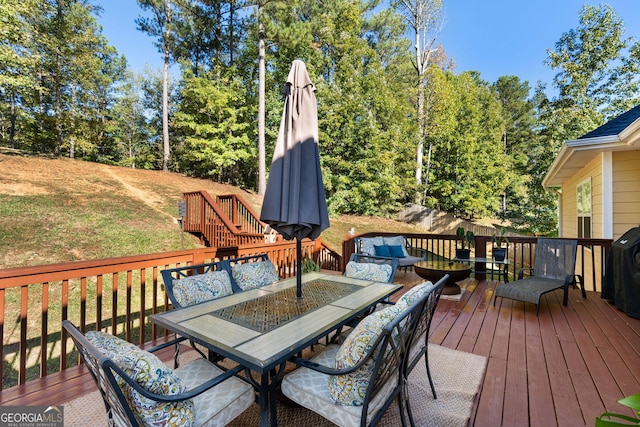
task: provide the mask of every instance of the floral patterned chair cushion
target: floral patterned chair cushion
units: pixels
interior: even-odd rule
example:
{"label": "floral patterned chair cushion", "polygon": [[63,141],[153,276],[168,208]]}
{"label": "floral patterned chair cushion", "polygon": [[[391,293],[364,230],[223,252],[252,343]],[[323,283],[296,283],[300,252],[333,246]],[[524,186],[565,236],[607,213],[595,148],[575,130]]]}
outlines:
{"label": "floral patterned chair cushion", "polygon": [[[340,347],[336,355],[334,367],[338,369],[350,368],[358,364],[371,348],[385,327],[396,318],[403,311],[394,305],[383,310],[377,311],[364,318],[346,338],[344,342]],[[375,359],[373,356],[358,370],[348,374],[338,375],[332,375],[328,377],[328,388],[331,399],[337,404],[343,405],[362,406],[374,367]]]}
{"label": "floral patterned chair cushion", "polygon": [[249,262],[238,264],[234,264],[232,268],[232,276],[238,286],[243,290],[252,289],[271,284],[280,280],[274,264],[269,260],[265,261]]}
{"label": "floral patterned chair cushion", "polygon": [[181,306],[188,306],[204,302],[231,294],[232,288],[228,272],[225,270],[220,270],[186,277],[173,281],[173,292],[176,302]]}
{"label": "floral patterned chair cushion", "polygon": [[360,263],[353,261],[349,261],[345,268],[345,276],[354,278],[370,280],[384,282],[388,282],[393,270],[391,265],[387,264],[364,263]]}
{"label": "floral patterned chair cushion", "polygon": [[[166,395],[174,395],[183,393],[187,390],[177,375],[154,355],[130,343],[112,335],[99,331],[90,331],[85,334],[87,340],[95,346],[101,352],[113,360],[142,387],[154,393]],[[132,409],[145,426],[193,426],[195,422],[194,404],[192,400],[187,400],[173,403],[165,402],[159,402],[146,398],[127,385],[124,380],[120,379],[120,386]]]}
{"label": "floral patterned chair cushion", "polygon": [[434,286],[432,282],[427,281],[415,286],[410,289],[404,294],[400,297],[395,306],[403,310],[411,305],[425,294],[429,292]]}
{"label": "floral patterned chair cushion", "polygon": [[360,247],[361,252],[357,251],[357,252],[369,255],[375,256],[375,247],[376,245],[380,246],[385,244],[382,237],[373,237],[369,238],[360,238],[361,245],[361,249]]}

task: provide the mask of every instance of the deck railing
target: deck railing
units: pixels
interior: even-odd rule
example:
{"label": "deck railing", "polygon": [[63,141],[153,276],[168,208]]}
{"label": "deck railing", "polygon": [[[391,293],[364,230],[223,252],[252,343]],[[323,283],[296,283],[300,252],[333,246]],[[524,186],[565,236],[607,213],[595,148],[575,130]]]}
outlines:
{"label": "deck railing", "polygon": [[[281,277],[289,277],[295,274],[295,241],[280,241],[269,244],[261,240],[257,243],[226,248],[211,247],[189,250],[50,265],[4,269],[0,271],[0,356],[2,363],[0,370],[4,389],[62,370],[79,362],[65,333],[61,327],[62,320],[69,319],[82,330],[102,329],[140,345],[163,335],[165,331],[149,322],[148,316],[166,310],[168,301],[159,272],[166,268],[259,253],[267,253],[276,266]],[[588,290],[598,290],[604,273],[604,263],[611,244],[611,240],[591,239],[580,239],[577,271],[586,278]],[[352,238],[343,241],[343,253],[339,254],[329,248],[320,240],[302,242],[303,256],[312,258],[322,269],[342,271],[354,248]],[[455,257],[455,236],[423,234],[405,234],[413,246],[427,250],[430,259]],[[519,268],[531,265],[535,251],[535,238],[515,238],[509,237],[509,276],[514,278]],[[490,238],[478,236],[473,255],[477,257],[490,257]],[[491,265],[476,265],[476,279],[491,278]],[[371,233],[368,235],[380,235],[385,233]]]}
{"label": "deck railing", "polygon": [[227,195],[217,196],[217,202],[227,216],[238,230],[240,233],[260,234],[264,234],[264,225],[259,219],[259,217],[242,197],[236,194]]}
{"label": "deck railing", "polygon": [[[50,265],[4,269],[0,271],[0,355],[3,362],[0,368],[4,388],[24,383],[30,379],[45,377],[49,373],[64,370],[68,365],[77,363],[77,357],[70,354],[70,342],[61,327],[62,320],[69,319],[83,331],[90,329],[101,329],[140,345],[161,336],[165,332],[149,322],[148,316],[166,310],[168,302],[160,272],[164,269],[184,265],[197,264],[258,253],[267,253],[276,266],[281,277],[286,278],[295,274],[295,242],[283,241],[267,244],[262,241],[257,244],[225,248],[207,248]],[[324,269],[341,265],[337,254],[331,251],[319,240],[302,240],[303,255],[323,262]]]}
{"label": "deck railing", "polygon": [[204,245],[212,247],[223,247],[254,244],[264,240],[264,227],[255,214],[243,200],[237,196],[223,196],[219,199],[223,204],[219,204],[207,191],[197,191],[182,194],[186,205],[186,215],[183,220],[184,231],[191,233],[199,237]]}
{"label": "deck railing", "polygon": [[[576,264],[576,273],[582,275],[587,290],[600,291],[605,271],[605,262],[612,243],[611,239],[578,239],[578,250]],[[426,250],[427,260],[450,259],[455,258],[456,248],[461,245],[454,235],[414,234],[404,234],[407,238],[412,247],[419,248]],[[517,277],[518,271],[522,268],[529,268],[533,266],[536,237],[518,237],[508,236],[509,241],[506,245],[509,263],[507,267],[507,274],[511,281]],[[472,249],[471,256],[478,258],[492,258],[492,236],[476,236]],[[495,279],[499,277],[497,267],[491,263],[476,263],[474,269],[475,277],[481,280],[486,278]],[[349,238],[343,242],[343,259],[347,261],[355,249],[353,238]],[[356,237],[392,236],[398,233],[365,233]]]}

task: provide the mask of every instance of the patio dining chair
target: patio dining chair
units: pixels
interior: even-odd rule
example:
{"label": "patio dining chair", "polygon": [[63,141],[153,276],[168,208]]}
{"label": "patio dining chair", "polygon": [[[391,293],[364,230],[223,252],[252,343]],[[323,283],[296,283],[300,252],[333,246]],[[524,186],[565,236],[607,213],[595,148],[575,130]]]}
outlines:
{"label": "patio dining chair", "polygon": [[155,348],[149,352],[117,337],[100,331],[92,331],[82,334],[70,321],[64,320],[63,327],[67,330],[100,391],[105,407],[110,426],[171,425],[192,425],[196,426],[225,425],[249,408],[255,401],[254,389],[251,385],[235,376],[241,370],[240,366],[224,371],[202,357],[175,370],[166,365],[152,353],[175,343],[169,342]]}
{"label": "patio dining chair", "polygon": [[165,286],[166,292],[172,304],[175,308],[179,308],[193,305],[231,294],[233,291],[229,273],[221,262],[210,262],[212,263],[183,266],[162,270],[161,273]]}
{"label": "patio dining chair", "polygon": [[[376,281],[392,283],[400,261],[396,258],[353,253],[350,257],[350,259],[345,268],[344,276],[353,278]],[[375,311],[376,307],[372,306],[367,312],[348,323],[347,326],[353,327],[358,323],[367,315]],[[339,330],[335,337],[337,340],[342,332]],[[389,304],[388,297],[382,304]]]}
{"label": "patio dining chair", "polygon": [[396,258],[353,253],[345,268],[344,276],[354,278],[392,283],[400,261]]}
{"label": "patio dining chair", "polygon": [[[521,268],[518,273],[518,280],[508,283],[498,285],[495,292],[494,307],[498,297],[532,303],[536,305],[536,314],[539,314],[540,297],[544,294],[559,289],[564,289],[563,302],[564,307],[568,305],[568,293],[570,285],[575,286],[579,283],[584,299],[586,296],[582,276],[575,273],[577,246],[577,240],[553,239],[542,239],[537,239],[533,268]],[[530,270],[531,276],[524,277],[524,272]]]}
{"label": "patio dining chair", "polygon": [[[166,293],[174,308],[181,308],[205,302],[228,295],[233,293],[232,281],[228,269],[222,262],[211,262],[211,263],[182,266],[163,270],[161,272],[165,286]],[[190,340],[191,346],[204,357],[207,350],[201,349],[194,341]],[[209,361],[220,361],[224,357],[209,352]],[[179,353],[180,349],[179,343],[176,347],[176,352]]]}
{"label": "patio dining chair", "polygon": [[425,293],[416,298],[408,307],[404,308],[394,305],[373,313],[361,321],[341,345],[330,344],[313,359],[293,358],[290,360],[299,367],[284,376],[281,385],[281,392],[292,401],[315,412],[339,426],[375,426],[396,399],[400,411],[402,426],[407,425],[403,404],[403,399],[399,398],[403,385],[404,376],[402,370],[408,344],[418,322],[426,313],[428,295]]}
{"label": "patio dining chair", "polygon": [[402,397],[404,398],[411,427],[415,425],[410,403],[410,398],[407,387],[409,376],[410,374],[424,356],[424,361],[431,391],[434,399],[437,399],[437,396],[429,365],[428,352],[428,341],[431,322],[444,287],[450,277],[446,275],[434,284],[428,281],[413,287],[402,296],[395,305],[401,308],[408,306],[416,299],[425,294],[428,295],[424,315],[418,320],[409,344],[403,369],[403,376],[404,376]]}

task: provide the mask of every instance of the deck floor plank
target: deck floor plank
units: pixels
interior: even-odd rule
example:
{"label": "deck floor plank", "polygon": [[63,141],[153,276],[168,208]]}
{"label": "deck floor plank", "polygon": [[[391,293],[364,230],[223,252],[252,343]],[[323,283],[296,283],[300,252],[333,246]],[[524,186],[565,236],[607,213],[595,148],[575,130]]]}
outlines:
{"label": "deck floor plank", "polygon": [[[511,326],[508,350],[507,365],[505,388],[507,391],[504,398],[504,407],[503,424],[514,426],[529,425],[527,378],[527,364],[525,346],[525,330],[524,315],[523,311],[517,309],[512,311],[510,326]],[[519,303],[514,306],[522,305]]]}
{"label": "deck floor plank", "polygon": [[528,396],[537,396],[536,400],[530,400],[529,405],[529,417],[531,425],[547,426],[551,427],[557,425],[556,414],[549,410],[553,405],[553,401],[551,393],[551,388],[547,372],[546,360],[544,356],[544,350],[542,342],[539,319],[533,306],[529,305],[525,313],[526,343],[526,363],[528,390]]}
{"label": "deck floor plank", "polygon": [[[606,301],[600,299],[598,293],[587,291],[587,300],[583,300],[578,289],[570,289],[568,308],[562,305],[562,291],[556,291],[543,296],[538,317],[534,305],[500,298],[493,306],[493,295],[498,282],[468,279],[460,283],[466,289],[460,299],[441,299],[431,324],[430,342],[488,357],[485,376],[469,425],[473,427],[558,425],[562,426],[593,426],[595,417],[606,410],[625,413],[625,408],[616,402],[625,395],[640,392],[640,319],[631,318]],[[0,405],[40,405],[59,404],[96,389],[87,369],[73,367],[62,373],[51,374],[44,378],[0,392]],[[423,280],[412,272],[397,272],[396,282],[405,284],[407,289]]]}

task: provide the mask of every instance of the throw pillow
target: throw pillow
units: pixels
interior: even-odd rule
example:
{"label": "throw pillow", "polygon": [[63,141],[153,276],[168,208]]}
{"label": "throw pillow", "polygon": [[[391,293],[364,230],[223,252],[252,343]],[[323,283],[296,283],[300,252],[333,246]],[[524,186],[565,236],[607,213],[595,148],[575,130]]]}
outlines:
{"label": "throw pillow", "polygon": [[238,264],[234,264],[232,268],[232,274],[233,278],[242,290],[246,290],[256,288],[274,283],[280,279],[273,263],[269,260],[265,261],[249,262]]}
{"label": "throw pillow", "polygon": [[406,256],[403,250],[403,246],[395,245],[392,245],[388,246],[390,254],[391,257],[398,258],[405,258]]}
{"label": "throw pillow", "polygon": [[361,248],[356,248],[356,252],[369,255],[375,255],[375,245],[385,245],[384,241],[382,237],[373,237],[369,238],[361,238],[360,241]]}
{"label": "throw pillow", "polygon": [[[400,314],[401,310],[394,305],[383,310],[375,312],[364,318],[347,337],[336,355],[334,367],[338,369],[345,369],[353,367],[366,357],[384,328]],[[357,370],[348,374],[328,376],[328,387],[330,396],[336,404],[355,406],[362,406],[375,364],[375,357],[371,357]]]}
{"label": "throw pillow", "polygon": [[425,294],[429,292],[434,286],[432,282],[428,281],[413,287],[400,297],[395,306],[403,310],[409,307],[419,299]]}
{"label": "throw pillow", "polygon": [[214,271],[202,274],[186,277],[173,281],[173,294],[176,301],[180,306],[188,306],[204,302],[231,294],[232,290],[229,274],[225,269],[220,271]]}
{"label": "throw pillow", "polygon": [[[187,391],[173,371],[154,355],[124,340],[101,331],[90,331],[85,334],[88,341],[92,344],[102,353],[110,358],[142,387],[151,392],[164,395],[172,395],[181,394]],[[145,426],[195,426],[195,415],[193,401],[189,399],[181,402],[158,402],[144,397],[127,384],[122,378],[118,378],[119,384],[133,411]]]}
{"label": "throw pillow", "polygon": [[384,237],[384,244],[391,246],[401,246],[403,252],[406,258],[409,255],[406,249],[405,239],[404,236],[392,236],[390,237]]}
{"label": "throw pillow", "polygon": [[376,256],[390,257],[391,255],[390,251],[390,247],[386,245],[374,245],[375,255]]}
{"label": "throw pillow", "polygon": [[376,281],[383,282],[388,282],[392,272],[392,266],[388,264],[358,263],[354,261],[349,261],[345,269],[345,276],[353,278]]}

